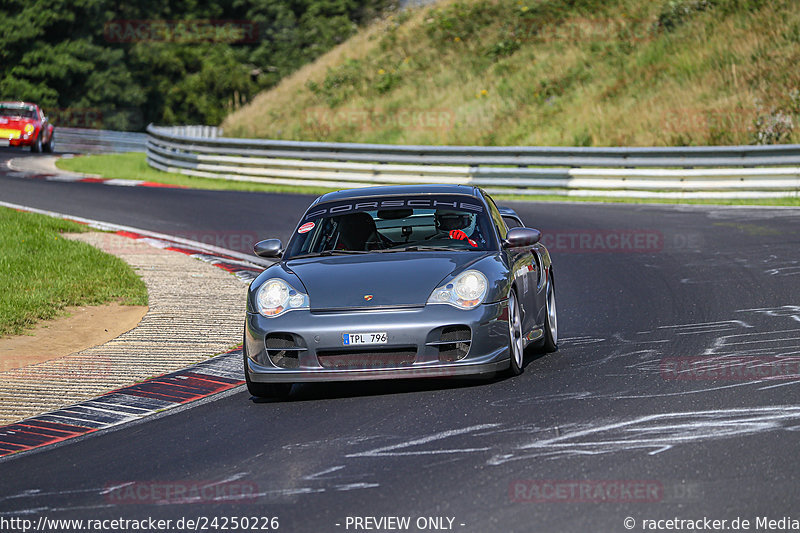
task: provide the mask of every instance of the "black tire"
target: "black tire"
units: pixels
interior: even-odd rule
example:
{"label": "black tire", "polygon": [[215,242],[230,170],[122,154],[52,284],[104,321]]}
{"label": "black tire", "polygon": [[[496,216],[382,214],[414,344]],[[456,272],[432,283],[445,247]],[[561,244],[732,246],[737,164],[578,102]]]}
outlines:
{"label": "black tire", "polygon": [[46,142],[43,146],[43,151],[47,153],[52,153],[54,152],[55,144],[55,136],[54,132],[53,132],[50,137],[50,138],[47,143]]}
{"label": "black tire", "polygon": [[42,146],[41,133],[31,145],[30,149],[32,153],[38,153],[42,152]]}
{"label": "black tire", "polygon": [[520,375],[523,371],[524,367],[524,340],[522,336],[522,319],[515,291],[513,290],[509,293],[508,306],[509,330],[509,357],[510,361],[509,372],[512,376]]}
{"label": "black tire", "polygon": [[247,362],[246,343],[243,347],[243,356],[244,370],[248,392],[253,396],[260,398],[285,398],[289,396],[293,385],[292,383],[262,383],[250,381]]}
{"label": "black tire", "polygon": [[555,352],[558,348],[558,325],[554,284],[553,279],[551,274],[548,279],[546,306],[546,312],[544,332],[544,340],[542,346],[542,352],[547,353]]}

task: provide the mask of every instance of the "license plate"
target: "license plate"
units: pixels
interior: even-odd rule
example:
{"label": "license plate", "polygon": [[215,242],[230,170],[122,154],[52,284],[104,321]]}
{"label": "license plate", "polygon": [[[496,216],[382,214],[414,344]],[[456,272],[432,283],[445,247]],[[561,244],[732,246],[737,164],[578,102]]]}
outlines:
{"label": "license plate", "polygon": [[344,346],[357,345],[387,344],[388,336],[386,332],[372,332],[368,333],[345,333],[342,336]]}

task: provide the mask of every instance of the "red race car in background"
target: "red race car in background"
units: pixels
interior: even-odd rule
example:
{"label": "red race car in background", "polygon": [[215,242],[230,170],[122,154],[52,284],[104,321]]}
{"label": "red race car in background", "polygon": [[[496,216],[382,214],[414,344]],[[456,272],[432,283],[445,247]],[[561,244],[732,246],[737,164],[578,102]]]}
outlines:
{"label": "red race car in background", "polygon": [[32,152],[52,152],[54,148],[54,128],[38,105],[22,102],[0,102],[0,146],[29,146]]}

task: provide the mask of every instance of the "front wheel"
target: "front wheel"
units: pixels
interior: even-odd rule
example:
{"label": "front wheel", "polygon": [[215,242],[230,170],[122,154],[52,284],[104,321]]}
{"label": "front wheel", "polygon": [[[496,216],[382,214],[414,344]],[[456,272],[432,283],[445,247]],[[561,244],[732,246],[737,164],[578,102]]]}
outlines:
{"label": "front wheel", "polygon": [[510,366],[509,371],[511,375],[520,375],[523,371],[524,349],[524,341],[522,331],[522,323],[519,305],[514,291],[509,292],[508,305],[509,343]]}
{"label": "front wheel", "polygon": [[55,148],[55,135],[56,134],[52,133],[47,143],[44,144],[43,147],[44,152],[49,153],[53,153]]}
{"label": "front wheel", "polygon": [[31,145],[30,150],[34,153],[38,153],[42,152],[42,148],[43,146],[42,144],[41,133],[37,138]]}

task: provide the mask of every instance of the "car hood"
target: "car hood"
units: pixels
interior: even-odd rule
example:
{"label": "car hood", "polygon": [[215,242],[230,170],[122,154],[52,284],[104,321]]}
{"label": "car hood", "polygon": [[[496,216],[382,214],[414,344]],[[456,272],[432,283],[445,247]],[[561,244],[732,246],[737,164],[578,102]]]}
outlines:
{"label": "car hood", "polygon": [[487,255],[487,252],[400,252],[366,255],[344,256],[290,260],[283,264],[285,269],[295,274],[303,284],[308,293],[312,310],[321,310],[410,306],[423,306],[433,291],[447,275],[461,271]]}

